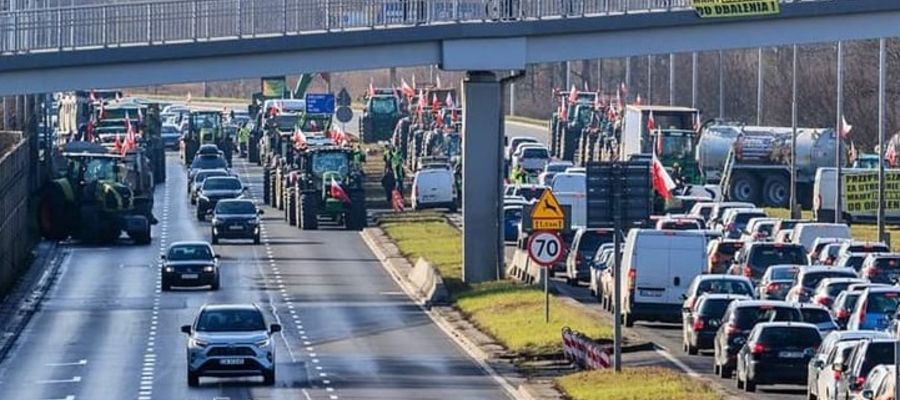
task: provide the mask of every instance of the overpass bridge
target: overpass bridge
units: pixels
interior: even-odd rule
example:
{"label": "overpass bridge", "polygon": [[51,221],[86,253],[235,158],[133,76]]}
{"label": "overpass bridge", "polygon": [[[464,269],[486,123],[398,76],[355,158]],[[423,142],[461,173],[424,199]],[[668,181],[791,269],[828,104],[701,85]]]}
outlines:
{"label": "overpass bridge", "polygon": [[900,2],[879,0],[832,0],[782,1],[780,15],[750,18],[702,19],[689,7],[691,0],[177,0],[0,12],[0,95],[245,78],[313,72],[329,72],[437,64],[443,69],[469,72],[463,86],[464,116],[464,280],[474,282],[494,279],[502,270],[501,213],[502,209],[502,84],[491,70],[524,70],[527,64],[666,53],[760,47],[900,36]]}

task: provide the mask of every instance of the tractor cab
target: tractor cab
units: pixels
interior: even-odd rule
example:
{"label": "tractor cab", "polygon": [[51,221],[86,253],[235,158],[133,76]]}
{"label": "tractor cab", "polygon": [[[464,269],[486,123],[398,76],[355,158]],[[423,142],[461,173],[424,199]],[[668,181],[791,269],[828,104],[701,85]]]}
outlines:
{"label": "tractor cab", "polygon": [[224,133],[223,126],[223,118],[220,111],[192,111],[189,116],[188,121],[187,131],[184,137],[183,157],[186,165],[190,165],[200,146],[207,144],[214,144],[218,143]]}

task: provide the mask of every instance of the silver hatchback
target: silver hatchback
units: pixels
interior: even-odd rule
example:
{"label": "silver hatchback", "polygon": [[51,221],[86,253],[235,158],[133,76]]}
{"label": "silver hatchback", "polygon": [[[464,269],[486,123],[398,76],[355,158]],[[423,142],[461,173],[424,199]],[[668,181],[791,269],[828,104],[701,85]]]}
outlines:
{"label": "silver hatchback", "polygon": [[187,380],[189,386],[198,386],[200,376],[233,377],[262,375],[265,385],[275,385],[275,348],[272,335],[281,331],[281,325],[275,324],[267,325],[262,312],[257,305],[249,304],[224,304],[222,305],[206,305],[202,307],[193,324],[182,326],[181,331],[189,336],[187,344]]}

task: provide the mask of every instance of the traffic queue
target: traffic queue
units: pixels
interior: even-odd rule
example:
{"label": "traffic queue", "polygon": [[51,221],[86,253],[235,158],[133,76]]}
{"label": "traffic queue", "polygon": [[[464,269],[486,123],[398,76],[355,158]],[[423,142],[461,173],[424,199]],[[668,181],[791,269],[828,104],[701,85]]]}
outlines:
{"label": "traffic queue", "polygon": [[[654,217],[654,227],[627,231],[620,252],[622,283],[622,324],[629,328],[639,321],[681,323],[683,352],[693,356],[713,357],[714,373],[724,379],[733,379],[738,389],[754,392],[759,385],[806,384],[809,399],[879,399],[894,395],[894,344],[900,330],[900,281],[900,253],[894,253],[886,243],[865,241],[854,238],[849,225],[798,219],[776,218],[752,203],[699,198],[680,212]],[[504,235],[507,242],[521,246],[526,235],[522,228],[524,212],[547,191],[552,191],[559,203],[571,205],[573,226],[585,226],[575,201],[587,202],[586,170],[544,157],[540,171],[527,181],[513,179],[522,165],[538,163],[523,161],[543,145],[524,138],[514,138],[517,149],[508,149],[512,179],[504,191]],[[565,259],[550,268],[569,285],[586,285],[605,311],[614,312],[615,259],[612,229],[575,228],[564,238],[569,250]]]}

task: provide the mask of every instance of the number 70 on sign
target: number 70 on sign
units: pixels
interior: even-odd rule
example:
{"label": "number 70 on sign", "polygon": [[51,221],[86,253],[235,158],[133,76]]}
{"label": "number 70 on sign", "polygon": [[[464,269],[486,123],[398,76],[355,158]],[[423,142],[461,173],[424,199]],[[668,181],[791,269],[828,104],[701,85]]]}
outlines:
{"label": "number 70 on sign", "polygon": [[542,231],[533,233],[528,239],[527,248],[529,256],[534,262],[543,266],[550,266],[562,260],[565,252],[564,245],[561,237],[557,234],[553,232]]}

